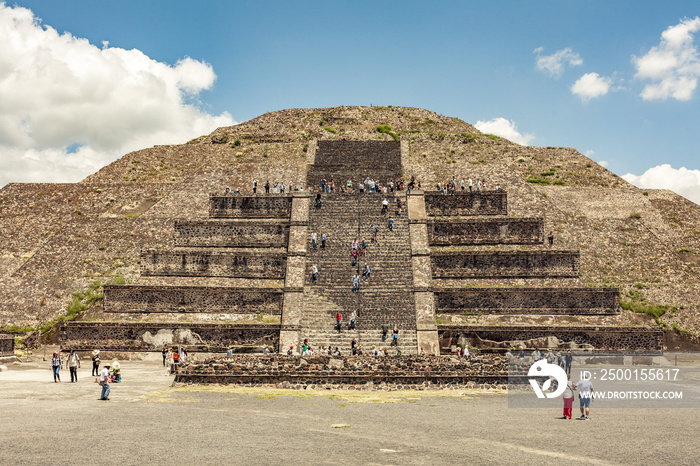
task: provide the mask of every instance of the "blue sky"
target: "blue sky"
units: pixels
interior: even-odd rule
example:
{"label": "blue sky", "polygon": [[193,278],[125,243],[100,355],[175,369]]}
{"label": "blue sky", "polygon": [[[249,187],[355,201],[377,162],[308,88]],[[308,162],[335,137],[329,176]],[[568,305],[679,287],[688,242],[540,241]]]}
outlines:
{"label": "blue sky", "polygon": [[[286,1],[228,2],[92,1],[20,1],[0,7],[0,43],[11,43],[0,50],[0,186],[10,181],[76,181],[128,151],[160,143],[179,143],[223,125],[248,120],[265,112],[294,107],[322,107],[342,105],[396,105],[427,108],[531,145],[574,147],[615,172],[642,186],[671,188],[700,203],[700,159],[694,135],[700,130],[700,90],[694,88],[700,75],[700,4],[696,1],[528,1],[464,2],[358,1],[348,2]],[[31,24],[32,14],[42,22]]]}

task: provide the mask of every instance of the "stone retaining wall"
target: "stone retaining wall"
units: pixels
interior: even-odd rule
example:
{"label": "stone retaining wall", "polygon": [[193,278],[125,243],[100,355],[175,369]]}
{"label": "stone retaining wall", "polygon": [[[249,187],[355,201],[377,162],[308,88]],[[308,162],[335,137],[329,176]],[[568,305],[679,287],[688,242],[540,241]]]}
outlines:
{"label": "stone retaining wall", "polygon": [[273,351],[278,351],[279,341],[280,325],[210,324],[141,323],[107,322],[67,322],[62,325],[60,330],[62,346],[69,349],[84,350],[98,349],[112,351],[158,351],[164,344],[173,345],[183,344],[189,351],[224,352],[229,346],[256,349],[266,346]]}
{"label": "stone retaining wall", "polygon": [[614,314],[619,312],[619,289],[615,288],[469,288],[465,289],[438,289],[434,290],[436,308],[438,313],[447,314],[556,314],[579,315]]}
{"label": "stone retaining wall", "polygon": [[14,356],[14,335],[0,334],[0,356]]}
{"label": "stone retaining wall", "polygon": [[427,215],[432,216],[463,216],[486,215],[507,215],[507,193],[504,191],[487,191],[459,192],[451,195],[447,195],[434,191],[425,193],[425,202]]}
{"label": "stone retaining wall", "polygon": [[338,167],[375,168],[380,169],[393,168],[400,171],[401,163],[401,149],[399,141],[387,141],[329,140],[319,140],[314,161],[315,167]]}
{"label": "stone retaining wall", "polygon": [[141,256],[140,272],[142,276],[196,276],[219,277],[281,279],[285,277],[286,265],[286,255],[281,253],[225,252],[197,251],[142,251]]}
{"label": "stone retaining wall", "polygon": [[502,218],[500,219],[469,219],[433,220],[428,222],[428,236],[430,245],[470,245],[493,244],[541,244],[544,238],[543,219],[539,218]]}
{"label": "stone retaining wall", "polygon": [[663,350],[663,331],[655,329],[632,327],[606,327],[584,326],[559,327],[553,326],[489,326],[467,325],[439,325],[438,330],[442,351],[447,353],[452,345],[458,344],[466,338],[477,338],[494,342],[505,342],[524,341],[556,336],[560,343],[575,343],[576,346],[591,345],[597,350],[617,350],[650,351],[659,352]]}
{"label": "stone retaining wall", "polygon": [[235,355],[231,358],[216,358],[185,365],[177,373],[175,382],[184,383],[273,384],[281,388],[297,388],[406,389],[473,387],[477,384],[507,384],[508,364],[505,356],[492,354],[474,356],[469,359],[433,356],[351,356],[339,357],[323,356],[305,357],[278,355],[256,356]]}
{"label": "stone retaining wall", "polygon": [[228,288],[173,286],[167,287],[130,285],[104,285],[104,312],[109,313],[141,312],[158,313],[184,312],[189,313],[212,313],[265,314],[280,315],[282,311],[283,295],[283,290],[239,288]]}
{"label": "stone retaining wall", "polygon": [[175,235],[173,244],[177,247],[286,247],[289,235],[289,225],[280,223],[209,221],[176,221],[174,225]]}
{"label": "stone retaining wall", "polygon": [[[292,198],[292,194],[268,194],[246,195],[230,195],[226,196],[211,194],[209,198],[209,216],[212,218],[289,218],[291,214]],[[264,186],[259,183],[258,189],[264,191]]]}
{"label": "stone retaining wall", "polygon": [[579,272],[579,252],[569,251],[486,251],[464,252],[440,252],[431,254],[431,261],[433,278],[532,278],[555,277],[577,277]]}

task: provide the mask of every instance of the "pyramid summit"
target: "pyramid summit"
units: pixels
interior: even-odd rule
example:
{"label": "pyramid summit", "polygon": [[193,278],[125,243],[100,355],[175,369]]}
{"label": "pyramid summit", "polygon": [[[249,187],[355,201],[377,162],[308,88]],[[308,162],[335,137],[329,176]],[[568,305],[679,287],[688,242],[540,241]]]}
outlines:
{"label": "pyramid summit", "polygon": [[[406,353],[444,353],[464,344],[501,349],[521,345],[567,348],[657,350],[698,340],[698,265],[700,261],[700,207],[667,190],[640,190],[571,148],[524,147],[493,135],[483,134],[466,122],[413,107],[346,107],[274,111],[179,145],[157,146],[128,154],[76,184],[11,184],[0,190],[0,328],[15,332],[43,326],[44,336],[73,347],[92,348],[97,342],[112,350],[149,351],[169,341],[209,351],[267,346],[279,351],[304,342],[349,350],[353,339],[366,348],[383,345],[381,327],[385,324],[399,329],[398,345]],[[372,273],[352,292],[354,273],[361,276],[368,264]],[[355,330],[345,330],[353,311],[357,318]],[[344,318],[342,333],[335,330],[337,313]],[[353,241],[367,245],[352,257]]]}

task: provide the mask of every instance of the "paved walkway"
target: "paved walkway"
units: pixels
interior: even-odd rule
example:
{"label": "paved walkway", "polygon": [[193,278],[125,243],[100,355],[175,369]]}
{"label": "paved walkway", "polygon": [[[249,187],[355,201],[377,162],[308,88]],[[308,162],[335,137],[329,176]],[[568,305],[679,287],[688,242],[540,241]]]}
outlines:
{"label": "paved walkway", "polygon": [[449,392],[368,393],[319,391],[315,392],[247,389],[235,387],[171,387],[172,377],[166,376],[158,358],[143,361],[122,363],[123,383],[112,386],[111,402],[98,401],[99,390],[85,365],[79,372],[79,382],[71,385],[68,371],[62,371],[64,382],[54,385],[48,363],[42,361],[10,367],[10,372],[0,372],[0,464],[303,464],[521,464],[525,463],[612,464],[697,464],[700,460],[696,439],[700,433],[697,410],[665,409],[630,410],[612,409],[593,410],[591,422],[558,420],[561,411],[534,409],[508,409],[506,396],[501,394]]}

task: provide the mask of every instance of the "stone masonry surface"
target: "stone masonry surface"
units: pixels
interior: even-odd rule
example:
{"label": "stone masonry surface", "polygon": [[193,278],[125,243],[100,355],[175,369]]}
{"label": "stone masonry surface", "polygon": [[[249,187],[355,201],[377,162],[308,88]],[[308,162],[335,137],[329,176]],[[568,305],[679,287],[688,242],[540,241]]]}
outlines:
{"label": "stone masonry surface", "polygon": [[438,325],[438,332],[440,336],[442,352],[449,352],[450,347],[459,343],[461,339],[473,337],[494,342],[512,342],[552,337],[558,338],[560,342],[573,343],[577,346],[586,345],[591,345],[597,350],[622,350],[663,351],[663,332],[658,329],[627,327],[579,327],[575,328],[536,326],[489,326],[467,325]]}
{"label": "stone masonry surface", "polygon": [[565,314],[569,315],[614,314],[619,312],[619,290],[615,288],[468,288],[464,289],[434,289],[437,313],[498,314]]}
{"label": "stone masonry surface", "polygon": [[174,225],[175,231],[174,246],[179,247],[286,247],[289,235],[289,224],[246,221],[210,221],[176,221]]}
{"label": "stone masonry surface", "polygon": [[[229,195],[225,196],[212,194],[209,199],[209,216],[212,218],[289,218],[291,213],[292,201],[292,194]],[[259,186],[258,190],[264,190],[263,186]]]}
{"label": "stone masonry surface", "polygon": [[277,315],[281,314],[283,295],[283,290],[239,288],[174,286],[170,287],[143,286],[137,285],[104,285],[104,312],[109,313],[138,312],[167,312],[208,313],[260,313]]}
{"label": "stone masonry surface", "polygon": [[65,322],[60,329],[62,346],[69,349],[89,350],[96,349],[114,351],[158,351],[164,344],[173,345],[184,345],[189,351],[224,352],[230,347],[246,347],[258,350],[265,345],[273,351],[278,352],[280,325],[247,325],[241,324],[149,323],[99,322]]}
{"label": "stone masonry surface", "polygon": [[427,223],[429,241],[430,245],[468,245],[491,244],[541,244],[544,238],[543,225],[543,219],[526,219],[502,218],[500,219],[466,219],[432,220]]}
{"label": "stone masonry surface", "polygon": [[509,277],[513,278],[524,277],[577,277],[579,269],[579,253],[571,251],[476,251],[472,252],[435,252],[431,255],[433,278],[490,278]]}
{"label": "stone masonry surface", "polygon": [[507,193],[504,191],[476,191],[472,192],[460,192],[448,195],[437,192],[425,192],[425,200],[427,215],[432,216],[463,216],[486,215],[507,215]]}
{"label": "stone masonry surface", "polygon": [[357,389],[370,388],[387,384],[392,388],[413,389],[459,387],[476,384],[505,384],[508,376],[508,364],[505,356],[494,354],[484,354],[465,358],[430,356],[346,356],[338,357],[324,356],[302,357],[277,355],[261,356],[234,355],[230,358],[216,358],[184,365],[178,370],[175,382],[182,383],[276,384],[291,388],[304,388],[316,385],[327,388],[353,387]]}
{"label": "stone masonry surface", "polygon": [[276,253],[255,254],[248,251],[230,252],[195,251],[142,251],[141,256],[141,275],[146,276],[198,276],[221,277],[268,278],[283,278],[286,270],[286,254]]}
{"label": "stone masonry surface", "polygon": [[8,334],[0,334],[0,356],[14,356],[14,335]]}

